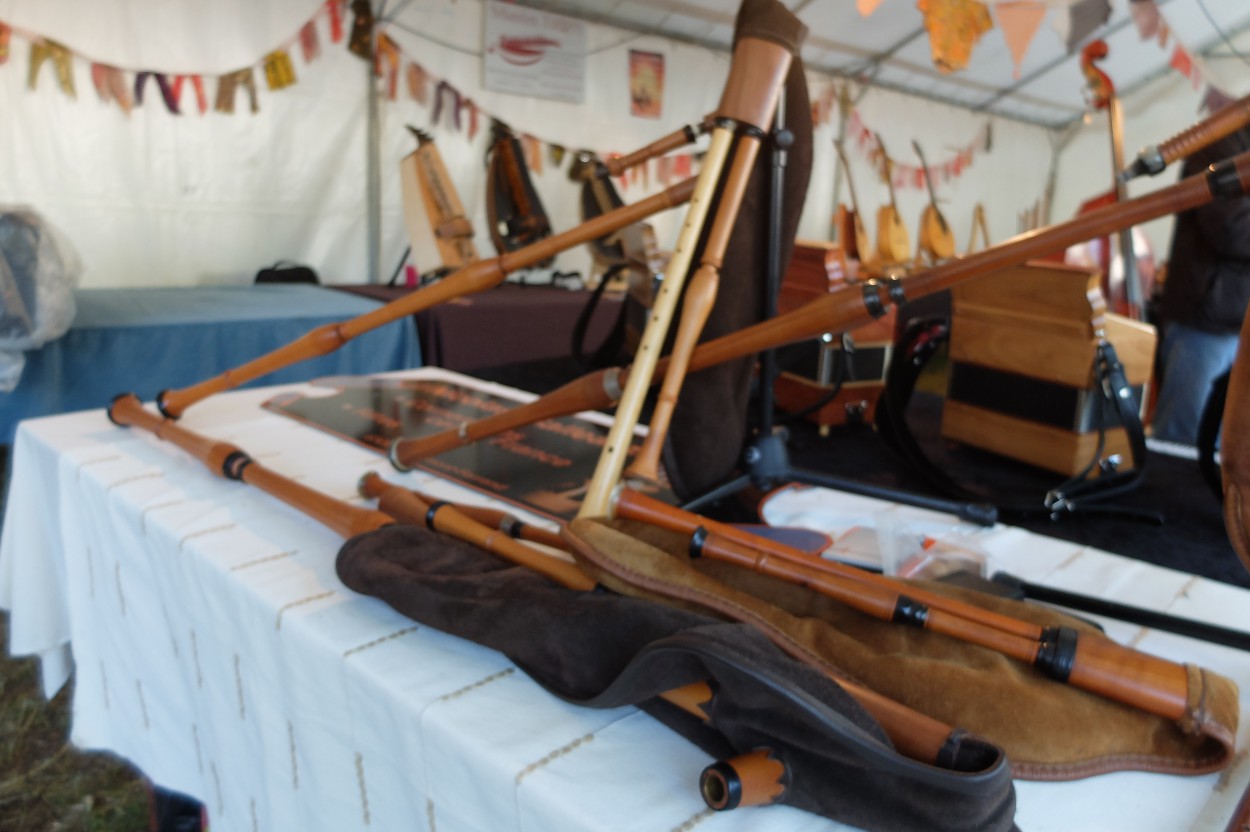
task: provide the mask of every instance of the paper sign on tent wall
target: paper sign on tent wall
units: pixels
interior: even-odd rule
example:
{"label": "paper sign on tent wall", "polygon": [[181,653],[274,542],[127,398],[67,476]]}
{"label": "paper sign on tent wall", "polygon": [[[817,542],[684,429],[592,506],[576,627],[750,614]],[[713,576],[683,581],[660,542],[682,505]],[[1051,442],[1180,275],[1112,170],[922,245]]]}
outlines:
{"label": "paper sign on tent wall", "polygon": [[587,34],[585,23],[574,19],[523,7],[510,3],[487,2],[484,6],[484,87],[489,90],[577,103],[584,102]]}

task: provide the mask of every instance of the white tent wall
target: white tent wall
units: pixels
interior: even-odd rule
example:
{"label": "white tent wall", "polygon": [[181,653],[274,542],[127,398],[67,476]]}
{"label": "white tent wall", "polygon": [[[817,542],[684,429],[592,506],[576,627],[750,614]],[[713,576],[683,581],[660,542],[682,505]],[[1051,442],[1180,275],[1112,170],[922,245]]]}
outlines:
{"label": "white tent wall", "polygon": [[[322,4],[298,0],[171,7],[153,0],[114,0],[70,9],[69,1],[0,0],[0,19],[15,27],[9,60],[0,75],[0,204],[28,204],[42,211],[69,237],[84,258],[84,287],[249,283],[257,270],[283,258],[312,265],[326,282],[368,282],[367,65],[329,38],[325,21],[318,17],[321,55],[305,63],[293,38],[305,21],[322,15]],[[585,100],[577,105],[482,90],[482,3],[475,0],[414,0],[386,30],[410,58],[475,102],[482,112],[478,135],[469,141],[467,110],[457,131],[446,113],[432,132],[475,228],[480,253],[494,255],[486,228],[484,153],[489,136],[488,113],[547,143],[605,153],[630,151],[695,120],[716,107],[729,57],[697,46],[588,23]],[[961,251],[968,241],[973,204],[984,202],[994,242],[1016,233],[1016,216],[1042,196],[1051,146],[1045,128],[992,118],[993,144],[956,178],[935,185]],[[894,159],[915,166],[910,140],[919,140],[931,164],[938,164],[974,139],[989,117],[899,93],[871,88],[856,104],[862,122],[880,132]],[[425,106],[410,98],[401,77],[399,97],[378,105],[382,212],[377,277],[387,280],[406,246],[396,172],[399,160],[416,146],[405,125],[431,129],[434,84]],[[154,82],[148,84],[143,105],[126,117],[117,106],[100,101],[91,84],[90,59],[134,69],[204,74],[210,111],[199,115],[189,86],[182,91],[183,116],[167,113]],[[800,237],[830,240],[838,112],[816,130],[813,171]],[[663,114],[658,120],[629,115],[628,64],[630,48],[661,53],[667,62]],[[73,49],[76,99],[58,90],[50,63],[44,65],[35,91],[26,89],[31,34],[58,40]],[[576,187],[567,180],[567,158],[559,170],[547,163],[534,180],[556,231],[578,223]],[[851,169],[870,234],[874,232],[876,208],[888,201],[887,188],[872,172],[866,149],[848,142]],[[238,91],[234,114],[214,113],[215,76],[243,66],[255,66],[260,112],[250,113],[245,90]],[[268,91],[258,64],[277,45],[290,49],[299,81],[283,90]],[[897,191],[899,208],[914,241],[926,191],[907,186]],[[681,211],[655,219],[661,246],[672,246]],[[556,268],[587,273],[590,256],[582,249],[560,256]],[[629,202],[660,188],[655,176],[621,189]],[[834,79],[809,75],[810,95],[817,97]],[[848,202],[845,183],[836,199]]]}
{"label": "white tent wall", "polygon": [[[35,91],[26,88],[30,41],[19,28],[17,11],[0,9],[0,20],[14,21],[10,60],[0,73],[0,204],[26,204],[44,213],[70,240],[83,258],[85,287],[177,285],[250,282],[258,269],[284,257],[312,263],[330,279],[359,278],[364,260],[365,67],[342,47],[324,48],[320,60],[298,67],[299,84],[271,93],[258,77],[259,114],[250,114],[246,91],[239,89],[233,115],[212,112],[216,80],[205,78],[210,111],[200,116],[189,85],[182,91],[183,116],[167,112],[154,81],[147,84],[143,104],[127,116],[115,105],[101,102],[92,87],[89,61],[76,56],[73,62],[75,99],[59,90],[50,63],[42,68]],[[104,55],[126,67],[160,68],[109,48],[132,37],[130,16],[111,18],[102,10],[97,30],[98,51],[87,44],[71,46],[81,54]],[[318,7],[305,1],[300,15],[245,58],[230,56],[248,66],[296,32]],[[187,44],[201,44],[215,27],[189,24],[162,33],[140,24],[151,40],[176,40],[177,31],[188,33]],[[54,25],[76,19],[69,14],[31,22],[27,31],[71,43]],[[228,72],[231,64],[203,64],[194,68],[203,73]],[[95,16],[96,6],[82,6],[77,16]],[[234,9],[240,20],[249,10]]]}

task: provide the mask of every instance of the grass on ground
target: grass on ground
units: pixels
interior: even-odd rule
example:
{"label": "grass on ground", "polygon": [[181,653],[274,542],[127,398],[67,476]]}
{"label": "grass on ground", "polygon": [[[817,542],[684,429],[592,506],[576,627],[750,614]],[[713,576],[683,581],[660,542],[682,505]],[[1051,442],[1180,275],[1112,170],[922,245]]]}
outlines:
{"label": "grass on ground", "polygon": [[80,752],[69,744],[69,684],[50,702],[42,698],[37,659],[8,657],[8,616],[0,612],[0,832],[143,832],[149,828],[149,804],[145,783],[128,764],[106,754]]}

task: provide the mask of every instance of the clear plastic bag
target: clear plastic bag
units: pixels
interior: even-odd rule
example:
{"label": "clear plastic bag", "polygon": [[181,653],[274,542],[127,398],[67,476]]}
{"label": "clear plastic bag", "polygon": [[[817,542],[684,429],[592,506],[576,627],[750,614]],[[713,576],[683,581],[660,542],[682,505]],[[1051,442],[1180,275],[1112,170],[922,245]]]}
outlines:
{"label": "clear plastic bag", "polygon": [[25,351],[35,349],[62,335],[69,329],[76,311],[73,293],[81,274],[81,262],[72,245],[37,212],[24,206],[0,206],[0,392],[10,392],[16,387],[25,363]]}

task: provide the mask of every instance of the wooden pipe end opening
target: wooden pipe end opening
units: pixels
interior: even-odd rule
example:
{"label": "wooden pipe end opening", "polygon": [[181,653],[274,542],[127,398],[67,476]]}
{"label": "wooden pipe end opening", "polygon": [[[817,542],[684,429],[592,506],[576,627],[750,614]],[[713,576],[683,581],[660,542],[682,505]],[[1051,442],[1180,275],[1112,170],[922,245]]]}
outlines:
{"label": "wooden pipe end opening", "polygon": [[717,811],[727,811],[741,806],[764,805],[774,802],[785,790],[785,766],[773,756],[770,749],[762,748],[741,756],[716,762],[705,768],[700,776],[700,792],[707,806]]}

